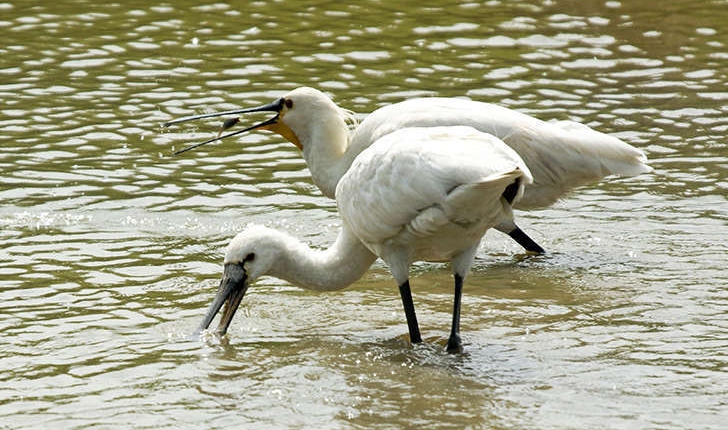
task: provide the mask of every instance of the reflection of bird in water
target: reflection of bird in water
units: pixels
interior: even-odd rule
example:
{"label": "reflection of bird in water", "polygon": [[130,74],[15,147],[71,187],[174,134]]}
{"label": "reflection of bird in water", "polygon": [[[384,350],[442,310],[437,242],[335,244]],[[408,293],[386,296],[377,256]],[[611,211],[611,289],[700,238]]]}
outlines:
{"label": "reflection of bird in water", "polygon": [[444,127],[405,128],[385,135],[361,152],[338,182],[336,190],[337,203],[342,220],[342,229],[334,245],[326,251],[314,251],[293,238],[280,232],[262,227],[251,227],[236,236],[227,248],[223,277],[217,294],[200,328],[205,330],[225,303],[218,331],[224,335],[250,283],[260,276],[267,275],[278,277],[305,288],[328,291],[342,289],[361,277],[378,256],[386,262],[399,286],[412,343],[421,340],[409,283],[409,266],[416,261],[450,261],[454,275],[455,293],[451,332],[446,349],[451,352],[462,351],[459,327],[463,281],[469,270],[480,241],[487,229],[505,222],[512,222],[512,204],[522,196],[525,185],[531,182],[531,176],[523,160],[498,138],[466,126]]}

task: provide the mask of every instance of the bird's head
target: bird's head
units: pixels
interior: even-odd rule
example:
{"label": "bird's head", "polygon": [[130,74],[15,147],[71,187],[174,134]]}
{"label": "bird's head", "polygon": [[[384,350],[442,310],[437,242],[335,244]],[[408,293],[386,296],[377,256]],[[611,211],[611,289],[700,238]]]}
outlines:
{"label": "bird's head", "polygon": [[207,329],[222,307],[225,306],[221,316],[217,332],[221,336],[225,334],[249,286],[258,278],[267,274],[279,259],[281,250],[284,244],[280,239],[281,234],[273,230],[260,226],[250,226],[234,238],[227,247],[224,261],[222,278],[219,285],[217,293],[200,326],[199,331]]}
{"label": "bird's head", "polygon": [[165,123],[165,127],[175,124],[188,121],[207,118],[261,112],[272,112],[276,114],[267,120],[244,129],[222,135],[224,131],[239,123],[239,117],[234,117],[225,121],[217,137],[175,152],[175,155],[217,140],[254,130],[268,130],[278,133],[301,150],[305,150],[302,142],[311,142],[316,129],[328,127],[333,123],[345,125],[353,117],[351,113],[340,108],[327,96],[321,91],[308,87],[300,87],[291,91],[282,97],[272,102],[262,106],[251,108],[185,117]]}

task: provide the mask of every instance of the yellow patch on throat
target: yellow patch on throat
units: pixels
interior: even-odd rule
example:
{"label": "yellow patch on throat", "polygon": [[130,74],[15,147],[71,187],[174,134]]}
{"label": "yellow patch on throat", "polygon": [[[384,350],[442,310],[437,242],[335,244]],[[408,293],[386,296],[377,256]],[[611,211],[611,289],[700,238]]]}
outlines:
{"label": "yellow patch on throat", "polygon": [[298,138],[292,130],[284,123],[279,120],[271,124],[266,125],[260,128],[262,129],[272,131],[279,134],[287,140],[295,145],[299,150],[304,150]]}

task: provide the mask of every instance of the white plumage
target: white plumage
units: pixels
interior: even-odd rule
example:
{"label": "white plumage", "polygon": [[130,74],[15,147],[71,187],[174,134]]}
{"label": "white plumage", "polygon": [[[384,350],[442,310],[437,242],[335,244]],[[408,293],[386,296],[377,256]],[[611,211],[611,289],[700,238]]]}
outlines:
{"label": "white plumage", "polygon": [[[643,152],[616,138],[571,121],[549,123],[503,107],[463,99],[441,98],[417,98],[384,107],[367,116],[355,130],[348,129],[353,117],[318,90],[302,86],[267,106],[182,118],[165,125],[196,119],[261,111],[275,112],[275,116],[257,125],[204,142],[181,151],[257,128],[277,132],[302,150],[314,182],[326,196],[336,197],[343,223],[342,233],[331,250],[317,254],[275,232],[273,241],[250,240],[250,232],[241,233],[230,246],[226,260],[226,272],[217,297],[202,325],[206,328],[225,299],[233,313],[238,304],[224,293],[229,271],[249,273],[274,275],[313,289],[339,289],[361,276],[377,255],[386,261],[399,285],[413,343],[420,339],[407,278],[409,265],[416,260],[452,261],[456,287],[452,330],[447,349],[459,350],[459,309],[461,286],[483,233],[492,226],[508,234],[530,251],[543,252],[514,222],[511,208],[541,208],[550,205],[576,187],[613,175],[629,176],[651,171]],[[269,255],[273,249],[286,248],[277,259],[263,259],[270,265],[260,270],[260,258],[250,259],[251,255]],[[220,330],[224,333],[233,315],[226,311]],[[266,252],[248,251],[252,242]],[[353,260],[342,261],[342,253],[354,255]],[[225,121],[224,129],[237,121]]]}
{"label": "white plumage", "polygon": [[334,246],[326,251],[314,251],[287,235],[261,227],[250,228],[234,238],[226,252],[224,273],[218,293],[200,328],[206,329],[223,304],[227,303],[218,331],[225,332],[249,284],[259,276],[273,275],[309,289],[332,290],[343,288],[358,279],[378,256],[386,262],[399,286],[412,342],[421,342],[408,279],[409,266],[415,261],[451,261],[455,281],[455,298],[451,333],[448,343],[448,352],[461,351],[459,331],[460,306],[463,281],[469,270],[479,243],[487,229],[512,218],[511,203],[522,194],[524,185],[532,181],[528,169],[516,153],[497,138],[468,127],[449,127],[406,128],[386,135],[361,153],[338,183],[336,195],[342,222],[342,230]]}
{"label": "white plumage", "polygon": [[[386,256],[396,247],[407,247],[412,256],[409,260],[449,261],[456,255],[477,244],[487,228],[512,219],[510,205],[501,205],[498,200],[507,186],[519,180],[519,190],[532,181],[527,167],[515,152],[498,139],[469,127],[448,127],[404,128],[385,135],[360,154],[339,182],[336,192],[338,209],[342,218],[371,250],[389,263]],[[396,279],[401,283],[406,279]]]}
{"label": "white plumage", "polygon": [[[535,209],[549,206],[575,188],[596,181],[611,175],[632,176],[651,171],[642,151],[614,137],[594,130],[585,125],[570,121],[546,122],[519,112],[496,105],[463,99],[447,98],[415,98],[380,108],[365,118],[352,135],[346,151],[355,155],[381,137],[404,127],[419,127],[449,125],[466,125],[499,138],[518,153],[533,174],[533,182],[526,187],[524,197],[514,206],[519,209]],[[329,142],[317,141],[309,152],[309,157],[316,158],[315,152],[330,152],[341,153],[340,145]],[[329,196],[334,177],[318,176],[322,179],[316,184]],[[322,97],[307,89],[297,89],[288,94],[295,98],[299,91],[306,97]],[[312,174],[315,178],[318,174],[312,170]]]}
{"label": "white plumage", "polygon": [[[609,175],[630,176],[651,171],[643,152],[616,138],[571,121],[545,122],[519,112],[492,104],[456,98],[415,98],[380,108],[369,115],[351,132],[348,127],[353,117],[350,112],[340,108],[323,93],[313,88],[301,87],[293,90],[275,102],[261,107],[188,117],[170,122],[166,125],[195,119],[260,111],[272,111],[277,113],[274,118],[249,128],[226,135],[221,138],[254,129],[267,129],[277,132],[301,149],[314,182],[326,197],[334,198],[337,184],[358,154],[382,137],[407,127],[469,126],[499,138],[518,153],[530,170],[533,178],[515,207],[519,209],[535,209],[547,207],[577,187],[600,180]],[[500,231],[507,233],[529,251],[540,253],[544,250],[519,229],[514,221],[495,226]],[[454,139],[448,143],[451,147],[459,143]]]}

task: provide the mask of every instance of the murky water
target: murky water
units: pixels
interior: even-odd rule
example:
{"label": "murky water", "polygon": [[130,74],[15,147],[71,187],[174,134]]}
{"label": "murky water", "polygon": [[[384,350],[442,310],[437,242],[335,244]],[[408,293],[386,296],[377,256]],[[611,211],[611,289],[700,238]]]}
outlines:
{"label": "murky water", "polygon": [[[387,0],[348,5],[343,2],[162,3],[0,2],[0,180],[0,428],[541,428],[722,428],[728,413],[728,275],[725,270],[728,238],[728,2],[710,0],[650,2],[624,1],[425,2]],[[218,121],[165,130],[159,124],[175,116],[261,104],[301,84],[327,90],[341,106],[363,113],[417,95],[463,96],[497,103],[546,119],[574,119],[618,136],[647,152],[655,173],[588,186],[549,210],[519,214],[520,224],[550,253],[526,258],[515,244],[497,233],[488,233],[466,284],[462,323],[466,354],[452,357],[441,351],[449,330],[452,282],[445,266],[418,264],[412,283],[425,343],[413,348],[405,341],[406,327],[397,291],[384,265],[378,262],[364,279],[345,291],[328,294],[308,293],[276,279],[263,278],[248,294],[226,340],[189,341],[217,286],[223,247],[250,221],[283,229],[320,248],[334,240],[339,223],[334,203],[319,195],[295,147],[275,136],[259,132],[172,158],[171,151],[214,135]]]}

